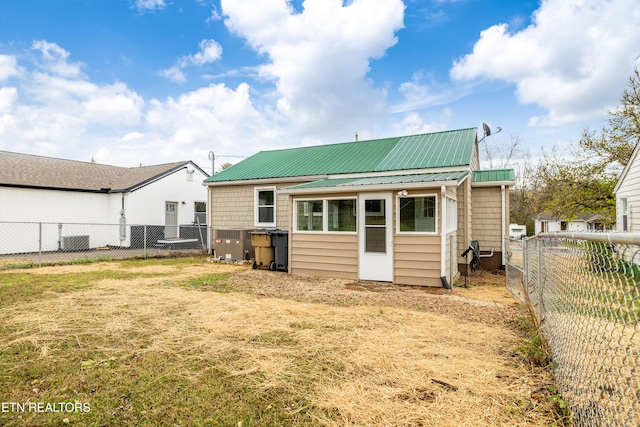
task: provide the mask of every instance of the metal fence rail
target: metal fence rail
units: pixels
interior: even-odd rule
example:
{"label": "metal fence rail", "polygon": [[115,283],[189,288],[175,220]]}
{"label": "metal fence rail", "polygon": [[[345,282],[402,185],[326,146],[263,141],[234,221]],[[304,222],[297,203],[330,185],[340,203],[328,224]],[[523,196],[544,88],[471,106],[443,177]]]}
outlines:
{"label": "metal fence rail", "polygon": [[26,222],[0,222],[0,263],[24,262],[25,261],[39,264],[65,260],[89,258],[110,258],[146,257],[185,253],[211,253],[211,228],[201,225],[181,225],[175,226],[153,225],[101,224]]}
{"label": "metal fence rail", "polygon": [[563,398],[568,404],[578,426],[640,426],[640,234],[624,233],[595,234],[587,233],[543,233],[527,240],[507,240],[507,287],[524,302],[529,304],[539,326],[551,349],[556,372],[556,381]]}

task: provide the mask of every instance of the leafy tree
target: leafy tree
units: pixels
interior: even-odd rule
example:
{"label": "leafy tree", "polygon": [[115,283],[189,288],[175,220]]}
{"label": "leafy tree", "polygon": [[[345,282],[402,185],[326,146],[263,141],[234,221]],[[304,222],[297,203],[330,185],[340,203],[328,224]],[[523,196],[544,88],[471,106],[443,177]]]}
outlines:
{"label": "leafy tree", "polygon": [[221,171],[227,169],[232,166],[233,166],[233,164],[229,162],[227,162],[223,163],[220,167],[220,169]]}

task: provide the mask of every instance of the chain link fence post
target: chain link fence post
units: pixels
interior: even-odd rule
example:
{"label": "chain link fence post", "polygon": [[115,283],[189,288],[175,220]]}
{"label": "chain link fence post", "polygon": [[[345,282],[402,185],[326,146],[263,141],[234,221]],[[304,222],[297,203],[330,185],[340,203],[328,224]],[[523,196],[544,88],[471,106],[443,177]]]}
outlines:
{"label": "chain link fence post", "polygon": [[38,262],[40,268],[42,265],[42,222],[39,222],[39,235],[38,242],[39,240],[38,258]]}

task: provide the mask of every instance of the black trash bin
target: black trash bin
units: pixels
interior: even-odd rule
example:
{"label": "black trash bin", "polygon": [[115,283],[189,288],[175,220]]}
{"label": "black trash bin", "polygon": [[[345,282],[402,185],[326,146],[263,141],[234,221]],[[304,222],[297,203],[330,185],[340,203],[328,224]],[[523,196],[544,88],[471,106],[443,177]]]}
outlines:
{"label": "black trash bin", "polygon": [[284,230],[278,230],[271,233],[272,241],[272,245],[274,249],[275,254],[275,270],[288,272],[288,231]]}

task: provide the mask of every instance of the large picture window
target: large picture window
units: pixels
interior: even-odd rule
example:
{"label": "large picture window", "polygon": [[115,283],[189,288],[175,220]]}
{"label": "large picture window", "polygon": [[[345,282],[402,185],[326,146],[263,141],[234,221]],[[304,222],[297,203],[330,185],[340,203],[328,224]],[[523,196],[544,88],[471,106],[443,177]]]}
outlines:
{"label": "large picture window", "polygon": [[436,200],[436,196],[418,196],[416,197],[400,197],[398,200],[398,224],[399,232],[403,233],[436,233],[436,215],[437,209]]}
{"label": "large picture window", "polygon": [[355,233],[357,231],[356,212],[357,203],[355,198],[351,199],[326,199],[304,200],[296,200],[295,203],[294,215],[296,220],[294,226],[296,231],[335,232],[351,232]]}
{"label": "large picture window", "polygon": [[255,188],[255,222],[256,226],[275,226],[275,212],[276,208],[275,203],[275,188]]}

